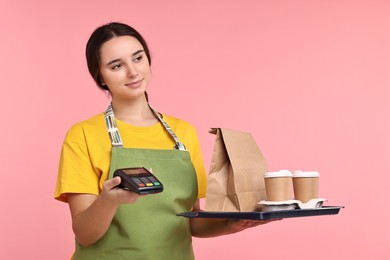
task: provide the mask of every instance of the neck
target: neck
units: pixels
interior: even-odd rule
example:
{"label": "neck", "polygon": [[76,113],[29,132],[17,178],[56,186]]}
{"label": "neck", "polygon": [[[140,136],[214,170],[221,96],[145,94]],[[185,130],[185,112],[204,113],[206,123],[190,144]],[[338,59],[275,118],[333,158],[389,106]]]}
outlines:
{"label": "neck", "polygon": [[112,105],[115,117],[117,119],[132,125],[139,126],[149,126],[158,123],[145,98],[141,98],[136,100],[131,101],[127,100],[126,101],[122,100],[112,99]]}

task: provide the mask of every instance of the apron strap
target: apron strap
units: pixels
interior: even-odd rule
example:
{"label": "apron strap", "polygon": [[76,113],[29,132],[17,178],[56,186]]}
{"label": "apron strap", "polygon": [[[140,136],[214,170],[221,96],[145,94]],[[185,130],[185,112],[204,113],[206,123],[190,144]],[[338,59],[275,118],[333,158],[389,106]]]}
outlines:
{"label": "apron strap", "polygon": [[[112,102],[108,107],[105,112],[105,120],[109,136],[113,147],[123,147],[123,143],[121,139],[112,107]],[[165,129],[170,135],[175,142],[173,149],[177,150],[186,151],[186,149],[185,145],[181,142],[180,141],[171,128],[166,122],[163,118],[162,115],[152,108],[148,102],[149,107],[156,117],[163,125]]]}
{"label": "apron strap", "polygon": [[180,141],[171,128],[166,122],[163,118],[162,115],[152,108],[152,106],[148,103],[149,106],[152,111],[157,118],[163,125],[166,130],[174,140],[175,142],[174,148],[172,149],[186,151],[186,148],[184,144],[180,142]]}
{"label": "apron strap", "polygon": [[106,110],[105,113],[105,119],[106,125],[111,142],[113,147],[123,147],[123,145],[117,126],[115,117],[113,111],[111,102],[110,104]]}

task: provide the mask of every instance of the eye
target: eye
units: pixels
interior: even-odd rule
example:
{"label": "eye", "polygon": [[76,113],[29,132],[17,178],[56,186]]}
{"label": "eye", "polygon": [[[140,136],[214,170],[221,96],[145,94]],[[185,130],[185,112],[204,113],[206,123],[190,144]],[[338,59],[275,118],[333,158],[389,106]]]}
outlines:
{"label": "eye", "polygon": [[136,55],[138,56],[134,57],[133,61],[139,63],[137,62],[141,62],[143,58],[143,55]]}
{"label": "eye", "polygon": [[117,70],[121,67],[123,66],[120,64],[116,64],[112,66],[111,69],[113,70]]}

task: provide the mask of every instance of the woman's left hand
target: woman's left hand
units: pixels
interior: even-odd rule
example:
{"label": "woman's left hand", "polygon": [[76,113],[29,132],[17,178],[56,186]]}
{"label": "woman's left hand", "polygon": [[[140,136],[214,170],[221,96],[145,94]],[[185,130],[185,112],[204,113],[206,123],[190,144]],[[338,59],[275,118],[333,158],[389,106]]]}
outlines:
{"label": "woman's left hand", "polygon": [[234,233],[242,231],[246,229],[269,223],[275,221],[282,220],[280,219],[275,219],[273,220],[230,220],[227,222],[229,233]]}

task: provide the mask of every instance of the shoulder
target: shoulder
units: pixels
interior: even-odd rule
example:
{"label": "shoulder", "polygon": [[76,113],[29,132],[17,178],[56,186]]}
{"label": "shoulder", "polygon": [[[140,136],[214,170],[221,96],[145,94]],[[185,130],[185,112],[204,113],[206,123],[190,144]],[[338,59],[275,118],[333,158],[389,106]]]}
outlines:
{"label": "shoulder", "polygon": [[174,133],[178,136],[179,140],[184,143],[189,150],[195,149],[195,148],[199,146],[198,134],[194,126],[190,123],[184,120],[168,115],[163,114],[164,119],[172,129]]}
{"label": "shoulder", "polygon": [[164,119],[171,128],[176,135],[178,136],[181,141],[187,144],[198,141],[198,137],[197,132],[194,126],[190,123],[184,120],[168,115],[163,114]]}
{"label": "shoulder", "polygon": [[100,113],[92,117],[77,123],[70,127],[67,133],[66,138],[68,141],[79,142],[80,140],[84,140],[86,137],[91,135],[93,136],[98,134],[102,131],[105,135],[106,134],[105,130],[106,128],[105,126],[104,113]]}
{"label": "shoulder", "polygon": [[195,130],[194,126],[190,123],[184,120],[168,115],[163,114],[163,118],[168,124],[172,129],[182,130],[191,131],[195,131]]}
{"label": "shoulder", "polygon": [[100,113],[98,114],[93,116],[85,120],[79,122],[73,125],[70,129],[79,128],[84,128],[93,127],[98,125],[105,124],[104,117],[104,113]]}

